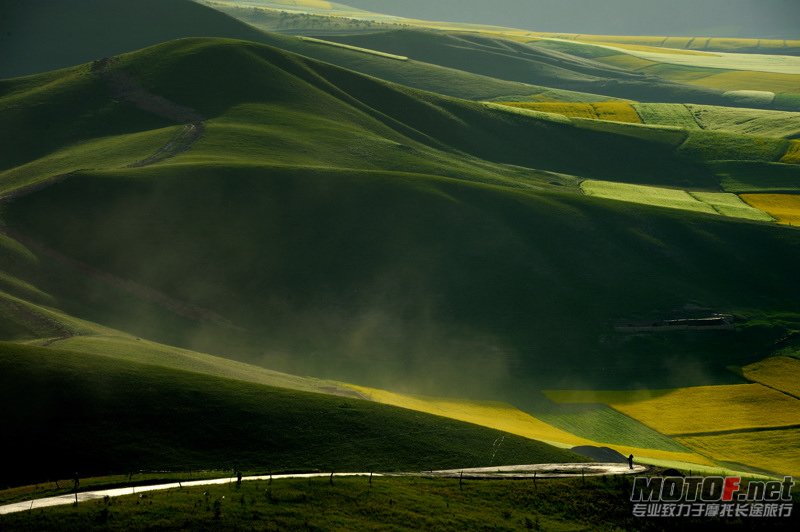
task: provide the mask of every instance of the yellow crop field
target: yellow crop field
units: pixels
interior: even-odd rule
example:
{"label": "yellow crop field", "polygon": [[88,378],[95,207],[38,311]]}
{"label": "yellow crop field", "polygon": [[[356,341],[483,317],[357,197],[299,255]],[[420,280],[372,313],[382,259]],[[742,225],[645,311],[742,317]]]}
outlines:
{"label": "yellow crop field", "polygon": [[747,379],[770,387],[790,394],[796,397],[800,398],[800,360],[791,357],[775,356],[747,366],[743,368],[743,374]]}
{"label": "yellow crop field", "polygon": [[560,114],[568,117],[572,117],[631,123],[642,123],[641,119],[631,104],[624,102],[608,102],[586,103],[558,102],[502,102],[508,106],[542,112]]}
{"label": "yellow crop field", "polygon": [[671,435],[746,429],[764,427],[776,427],[800,424],[800,401],[779,392],[758,384],[705,386],[649,391],[553,391],[545,393],[551,400],[562,403],[604,403],[664,434]]}
{"label": "yellow crop field", "polygon": [[800,164],[800,141],[794,139],[790,144],[786,152],[781,159],[780,162],[792,164]]}
{"label": "yellow crop field", "polygon": [[782,194],[744,194],[739,196],[747,203],[755,208],[768,213],[780,223],[785,225],[800,226],[800,195]]}
{"label": "yellow crop field", "polygon": [[350,385],[350,387],[363,394],[373,401],[450,418],[496,429],[534,439],[576,445],[587,445],[589,441],[552,426],[507,404],[498,402],[482,402],[407,395],[382,390]]}
{"label": "yellow crop field", "polygon": [[707,436],[678,438],[681,443],[704,454],[712,456],[719,460],[743,464],[773,472],[779,475],[800,475],[800,429],[786,429]]}
{"label": "yellow crop field", "polygon": [[674,37],[650,36],[589,35],[545,33],[537,32],[530,35],[542,38],[555,38],[590,43],[599,43],[621,47],[621,45],[638,46],[660,49],[661,53],[668,53],[667,49],[673,49],[679,51],[726,52],[736,52],[742,50],[750,51],[757,50],[762,53],[777,54],[784,54],[798,51],[800,47],[800,40],[753,39],[743,38]]}
{"label": "yellow crop field", "polygon": [[552,426],[508,404],[497,402],[480,402],[452,399],[406,395],[377,389],[347,384],[350,388],[362,394],[372,401],[458,420],[499,430],[563,447],[570,447],[578,445],[603,445],[616,450],[625,455],[632,453],[637,457],[647,457],[655,460],[683,462],[693,464],[713,465],[712,461],[702,455],[690,452],[680,452],[649,449],[596,442],[580,437]]}
{"label": "yellow crop field", "polygon": [[694,79],[686,80],[693,84],[713,88],[728,90],[753,90],[768,91],[778,93],[800,93],[800,74],[791,74],[768,72],[738,71],[731,71]]}

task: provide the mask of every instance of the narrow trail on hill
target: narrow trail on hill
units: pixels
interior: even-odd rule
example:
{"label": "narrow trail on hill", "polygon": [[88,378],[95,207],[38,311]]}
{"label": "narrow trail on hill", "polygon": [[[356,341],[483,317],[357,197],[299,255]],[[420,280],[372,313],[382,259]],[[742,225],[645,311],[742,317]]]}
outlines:
{"label": "narrow trail on hill", "polygon": [[[627,464],[609,463],[555,463],[509,466],[502,466],[405,473],[335,473],[331,472],[265,475],[242,477],[242,481],[267,481],[287,479],[333,478],[356,477],[412,477],[477,479],[526,479],[571,478],[591,476],[626,475],[647,472],[646,466],[636,465],[631,470]],[[141,494],[145,492],[213,485],[234,484],[237,480],[233,477],[162,484],[80,492],[38,499],[27,500],[0,506],[0,515],[73,504],[111,497]]]}
{"label": "narrow trail on hill", "polygon": [[[144,111],[183,125],[181,131],[148,157],[127,164],[125,168],[142,168],[168,159],[188,150],[205,132],[204,117],[194,109],[180,105],[147,90],[132,76],[123,70],[110,68],[115,58],[105,58],[92,63],[91,71],[106,83],[114,99],[131,104]],[[129,280],[120,278],[66,256],[35,241],[20,232],[7,227],[0,227],[0,232],[22,243],[44,256],[145,301],[151,302],[180,316],[196,321],[208,322],[230,329],[241,330],[225,318],[209,310],[181,301],[148,287]],[[47,178],[19,188],[0,196],[0,204],[31,194],[67,179],[81,170],[75,170]],[[25,308],[28,319],[40,325],[49,324],[58,334],[49,343],[70,338],[75,335],[53,320]]]}
{"label": "narrow trail on hill", "polygon": [[203,136],[205,130],[204,117],[194,109],[173,102],[144,88],[138,80],[123,70],[109,68],[114,62],[114,58],[105,58],[92,63],[92,71],[98,73],[108,86],[114,98],[133,105],[141,110],[180,124],[185,124],[181,132],[151,155],[144,159],[130,163],[127,167],[144,167],[172,157],[191,148],[193,144]]}
{"label": "narrow trail on hill", "polygon": [[[170,140],[147,157],[127,164],[125,168],[142,168],[166,160],[190,149],[205,133],[205,118],[196,110],[173,102],[144,88],[138,80],[123,70],[110,68],[115,58],[105,58],[92,62],[91,71],[102,79],[108,87],[112,97],[118,101],[128,103],[141,110],[168,120],[177,124],[182,124],[183,128]],[[49,177],[28,185],[20,187],[0,196],[0,204],[39,191],[68,178],[82,170],[74,170]]]}
{"label": "narrow trail on hill", "polygon": [[48,346],[57,341],[66,340],[75,336],[75,332],[71,330],[55,319],[32,309],[21,303],[11,300],[0,300],[0,308],[5,310],[10,314],[21,317],[26,325],[35,330],[43,331],[41,334],[50,336],[44,340],[41,346]]}

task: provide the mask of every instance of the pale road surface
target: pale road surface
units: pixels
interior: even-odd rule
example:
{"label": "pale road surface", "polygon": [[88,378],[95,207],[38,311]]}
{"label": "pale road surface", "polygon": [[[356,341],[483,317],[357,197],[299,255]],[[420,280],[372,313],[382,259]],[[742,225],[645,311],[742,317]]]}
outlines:
{"label": "pale road surface", "polygon": [[[336,473],[332,475],[336,478],[366,476],[384,477],[391,476],[414,476],[429,477],[481,479],[497,478],[501,479],[554,478],[630,474],[644,472],[648,468],[636,464],[632,470],[626,464],[610,463],[575,463],[573,464],[542,464],[458,469],[410,473]],[[92,491],[78,492],[77,499],[79,503],[109,497],[140,494],[146,492],[189,487],[229,484],[236,481],[234,477],[180,482]],[[69,505],[75,503],[75,493],[24,501],[0,506],[0,515],[62,505]],[[332,472],[298,474],[266,475],[242,477],[242,481],[318,478],[330,478]]]}

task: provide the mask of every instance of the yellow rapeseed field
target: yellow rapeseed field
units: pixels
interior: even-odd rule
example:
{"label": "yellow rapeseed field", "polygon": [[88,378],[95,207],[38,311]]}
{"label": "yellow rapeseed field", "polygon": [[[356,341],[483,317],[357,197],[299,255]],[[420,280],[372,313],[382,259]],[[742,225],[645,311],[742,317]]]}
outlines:
{"label": "yellow rapeseed field", "polygon": [[573,445],[590,445],[590,441],[554,427],[508,404],[497,402],[480,402],[452,399],[406,395],[372,388],[350,385],[354,389],[365,395],[371,400],[377,402],[450,418],[496,429],[534,439]]}
{"label": "yellow rapeseed field", "polygon": [[749,365],[743,368],[743,374],[747,379],[790,394],[796,397],[800,398],[800,360],[791,357],[775,356]]}
{"label": "yellow rapeseed field", "polygon": [[706,436],[677,438],[681,443],[700,452],[714,457],[719,460],[737,463],[773,472],[779,475],[800,476],[800,429],[787,429]]}
{"label": "yellow rapeseed field", "polygon": [[667,435],[739,430],[751,428],[800,425],[800,401],[759,384],[741,384],[739,385],[702,386],[665,390],[643,391],[566,391],[544,392],[549,398],[557,402],[604,403],[656,430]]}
{"label": "yellow rapeseed field", "polygon": [[800,226],[800,195],[784,194],[742,194],[740,197],[747,203],[755,208],[767,213],[777,220],[781,224],[796,226]]}
{"label": "yellow rapeseed field", "polygon": [[651,458],[657,460],[709,465],[713,465],[712,461],[705,457],[695,453],[657,450],[595,442],[575,435],[552,426],[508,404],[497,402],[479,402],[445,398],[414,396],[354,385],[347,385],[373,401],[471,423],[546,442],[562,447],[570,447],[580,445],[602,445],[616,450],[626,456],[631,453],[638,457]]}
{"label": "yellow rapeseed field", "polygon": [[503,102],[503,105],[543,112],[561,114],[565,116],[572,117],[631,123],[642,123],[641,119],[631,104],[624,102],[608,102],[586,103],[562,102]]}

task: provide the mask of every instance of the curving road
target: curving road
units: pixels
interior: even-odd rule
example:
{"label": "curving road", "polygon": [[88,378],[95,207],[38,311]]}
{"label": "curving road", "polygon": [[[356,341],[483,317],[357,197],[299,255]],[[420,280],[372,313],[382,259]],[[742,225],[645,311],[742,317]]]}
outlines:
{"label": "curving road", "polygon": [[[380,477],[395,476],[410,476],[452,478],[483,479],[563,478],[572,477],[633,474],[646,471],[646,467],[639,465],[630,470],[626,464],[610,463],[570,463],[565,464],[540,464],[458,469],[409,473],[313,473],[251,476],[243,477],[242,481],[318,478],[372,476]],[[109,497],[115,497],[176,488],[229,484],[236,481],[233,477],[221,478],[102,490],[79,492],[77,496],[78,503]],[[17,502],[0,506],[0,515],[75,503],[75,493],[56,496]]]}

